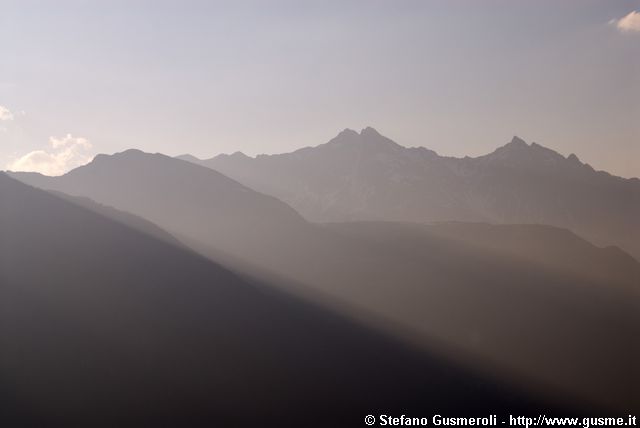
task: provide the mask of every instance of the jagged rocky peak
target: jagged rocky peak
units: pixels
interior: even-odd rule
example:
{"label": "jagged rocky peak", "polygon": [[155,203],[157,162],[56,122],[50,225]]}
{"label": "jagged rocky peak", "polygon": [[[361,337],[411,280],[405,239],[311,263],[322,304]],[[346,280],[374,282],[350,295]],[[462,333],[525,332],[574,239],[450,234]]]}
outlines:
{"label": "jagged rocky peak", "polygon": [[567,161],[568,160],[574,163],[580,163],[580,159],[573,153],[572,153],[567,157]]}
{"label": "jagged rocky peak", "polygon": [[514,136],[510,142],[500,147],[494,151],[494,154],[507,155],[505,156],[518,155],[525,155],[529,156],[537,152],[546,151],[550,150],[534,142],[529,144],[524,140],[518,136]]}
{"label": "jagged rocky peak", "polygon": [[356,137],[360,134],[354,130],[349,128],[345,128],[344,130],[339,133],[336,137],[337,138],[342,137],[340,138],[345,138],[352,137],[350,138]]}
{"label": "jagged rocky peak", "polygon": [[553,150],[535,142],[529,144],[515,135],[510,142],[483,158],[495,161],[504,162],[508,165],[513,166],[518,165],[541,166],[546,168],[552,165],[560,166],[568,163],[575,164],[581,164],[578,158],[573,154],[566,157]]}
{"label": "jagged rocky peak", "polygon": [[526,148],[530,146],[521,138],[517,136],[513,136],[512,140],[507,144],[503,147],[516,148]]}
{"label": "jagged rocky peak", "polygon": [[[253,159],[253,158],[247,155],[240,151],[237,151],[230,154],[223,153],[211,159],[223,159],[235,163],[244,163]],[[268,155],[257,155],[257,158],[264,156],[270,156]]]}
{"label": "jagged rocky peak", "polygon": [[386,138],[381,135],[375,128],[368,126],[361,130],[360,135],[365,138],[369,137],[378,138],[383,137],[381,138]]}
{"label": "jagged rocky peak", "polygon": [[341,132],[328,143],[331,146],[342,146],[349,147],[355,145],[370,149],[373,148],[380,150],[401,148],[402,147],[390,139],[382,135],[375,129],[371,127],[366,127],[360,131],[360,133],[348,128]]}
{"label": "jagged rocky peak", "polygon": [[492,152],[482,157],[482,158],[493,161],[499,161],[501,162],[509,160],[527,158],[531,152],[530,147],[524,140],[516,136],[514,136],[510,142],[496,149]]}
{"label": "jagged rocky peak", "polygon": [[371,127],[367,127],[362,129],[359,135],[361,139],[364,143],[370,143],[368,144],[374,143],[392,146],[397,147],[401,147],[392,140],[386,137],[381,134],[375,129]]}
{"label": "jagged rocky peak", "polygon": [[357,143],[360,139],[360,134],[354,130],[349,128],[345,128],[344,130],[337,134],[334,138],[330,140],[327,144],[334,145],[341,145]]}

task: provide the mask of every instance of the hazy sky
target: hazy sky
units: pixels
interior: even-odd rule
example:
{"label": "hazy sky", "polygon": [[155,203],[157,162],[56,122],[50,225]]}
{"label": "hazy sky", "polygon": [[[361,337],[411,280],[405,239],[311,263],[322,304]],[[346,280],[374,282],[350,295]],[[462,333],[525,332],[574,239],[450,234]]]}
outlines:
{"label": "hazy sky", "polygon": [[176,1],[48,1],[0,1],[0,169],[12,163],[25,167],[46,164],[50,173],[60,173],[98,153],[111,153],[133,147],[173,155],[189,153],[202,157],[239,150],[249,154],[283,152],[328,141],[342,129],[372,126],[404,146],[423,145],[446,155],[479,155],[507,142],[515,134],[567,154],[574,152],[584,161],[622,176],[640,176],[640,12],[640,0],[420,1]]}

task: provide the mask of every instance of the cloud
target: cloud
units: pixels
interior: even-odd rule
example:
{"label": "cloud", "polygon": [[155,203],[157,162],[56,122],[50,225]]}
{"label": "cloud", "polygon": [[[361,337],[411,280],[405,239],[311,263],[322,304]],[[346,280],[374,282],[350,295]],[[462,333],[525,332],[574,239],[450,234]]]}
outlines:
{"label": "cloud", "polygon": [[72,169],[86,164],[92,160],[92,156],[87,153],[92,147],[91,143],[85,138],[79,137],[74,137],[70,134],[68,134],[63,138],[49,137],[49,144],[52,150],[38,150],[30,152],[11,163],[7,166],[7,170],[18,171],[38,172],[45,175],[54,176],[61,175]]}
{"label": "cloud", "polygon": [[627,32],[640,32],[640,12],[632,11],[627,15],[619,19],[614,19],[609,22],[616,26],[620,31]]}
{"label": "cloud", "polygon": [[0,106],[0,121],[11,121],[15,118],[14,117],[13,113],[7,108],[1,105]]}
{"label": "cloud", "polygon": [[57,149],[65,148],[78,147],[91,150],[92,146],[86,138],[79,137],[75,138],[70,134],[68,134],[62,138],[50,137],[49,141],[52,148]]}

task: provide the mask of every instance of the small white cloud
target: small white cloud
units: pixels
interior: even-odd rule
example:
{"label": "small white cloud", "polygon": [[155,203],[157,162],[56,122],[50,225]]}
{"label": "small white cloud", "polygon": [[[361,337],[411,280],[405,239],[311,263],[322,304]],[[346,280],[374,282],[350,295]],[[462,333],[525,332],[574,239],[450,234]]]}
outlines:
{"label": "small white cloud", "polygon": [[614,19],[609,22],[616,26],[620,31],[627,32],[640,32],[640,12],[632,11],[627,15],[619,19]]}
{"label": "small white cloud", "polygon": [[7,108],[1,105],[0,106],[0,121],[11,121],[15,118],[14,117],[13,113]]}
{"label": "small white cloud", "polygon": [[92,160],[92,156],[87,153],[92,147],[91,143],[85,138],[79,137],[74,137],[68,133],[64,138],[49,137],[49,144],[53,150],[49,151],[43,150],[38,150],[30,152],[6,166],[8,170],[17,171],[39,172],[45,175],[54,176],[61,175],[72,169],[86,164]]}
{"label": "small white cloud", "polygon": [[91,150],[92,146],[86,138],[78,137],[74,137],[70,134],[68,134],[62,138],[50,137],[49,141],[51,146],[55,149],[64,148],[68,148],[76,146]]}

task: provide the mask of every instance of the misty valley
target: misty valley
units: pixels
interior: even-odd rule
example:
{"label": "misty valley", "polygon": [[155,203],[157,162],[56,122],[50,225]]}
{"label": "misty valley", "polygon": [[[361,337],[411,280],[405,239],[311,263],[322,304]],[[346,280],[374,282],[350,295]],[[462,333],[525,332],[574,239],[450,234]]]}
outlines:
{"label": "misty valley", "polygon": [[640,180],[617,177],[518,137],[483,157],[444,157],[424,147],[405,148],[369,127],[359,132],[346,129],[327,143],[282,154],[251,157],[238,152],[202,160],[191,155],[171,156],[134,150],[95,157],[91,162],[58,176],[9,171],[0,174],[0,426],[363,426],[366,415],[477,417],[495,415],[625,416],[640,411]]}

